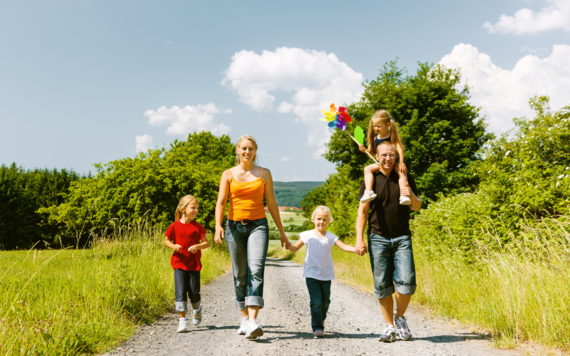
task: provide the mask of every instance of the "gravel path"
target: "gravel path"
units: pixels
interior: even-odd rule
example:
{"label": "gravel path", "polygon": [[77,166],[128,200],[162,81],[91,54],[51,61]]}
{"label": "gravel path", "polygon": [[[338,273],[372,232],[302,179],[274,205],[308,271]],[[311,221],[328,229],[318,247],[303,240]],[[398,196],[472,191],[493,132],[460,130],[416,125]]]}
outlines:
{"label": "gravel path", "polygon": [[239,312],[235,307],[232,273],[227,273],[211,283],[202,287],[203,321],[197,328],[191,326],[192,333],[176,334],[178,319],[175,313],[165,315],[153,325],[143,325],[135,336],[107,355],[139,354],[146,355],[403,355],[483,355],[521,355],[517,352],[494,349],[488,338],[451,325],[433,320],[411,307],[406,314],[414,338],[410,341],[397,341],[391,344],[378,342],[378,336],[385,326],[377,299],[372,295],[359,291],[335,280],[332,285],[331,304],[325,326],[326,338],[314,340],[310,324],[309,297],[302,274],[302,266],[289,261],[284,261],[268,258],[264,294],[266,307],[261,310],[259,320],[265,332],[264,336],[253,342],[237,335]]}

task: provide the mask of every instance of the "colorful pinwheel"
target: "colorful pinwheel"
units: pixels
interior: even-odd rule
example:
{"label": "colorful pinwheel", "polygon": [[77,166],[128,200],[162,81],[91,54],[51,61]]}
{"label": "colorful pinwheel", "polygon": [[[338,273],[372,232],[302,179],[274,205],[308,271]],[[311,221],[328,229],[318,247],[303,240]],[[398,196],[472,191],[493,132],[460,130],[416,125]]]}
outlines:
{"label": "colorful pinwheel", "polygon": [[352,122],[353,120],[347,111],[346,107],[339,107],[338,113],[334,104],[330,104],[330,111],[325,111],[321,109],[321,110],[325,117],[319,120],[328,122],[329,131],[330,130],[337,128],[343,131],[346,129],[346,122]]}
{"label": "colorful pinwheel", "polygon": [[[346,107],[339,107],[338,112],[336,110],[334,103],[330,105],[330,111],[325,111],[321,109],[321,111],[326,117],[319,119],[322,121],[328,122],[328,127],[330,131],[336,128],[342,131],[349,135],[358,145],[363,145],[363,141],[364,137],[363,129],[358,125],[355,129],[355,134],[356,138],[352,136],[349,132],[345,131],[347,123],[353,121],[352,117],[348,113]],[[366,152],[371,159],[375,162],[377,162],[372,155],[368,152]]]}

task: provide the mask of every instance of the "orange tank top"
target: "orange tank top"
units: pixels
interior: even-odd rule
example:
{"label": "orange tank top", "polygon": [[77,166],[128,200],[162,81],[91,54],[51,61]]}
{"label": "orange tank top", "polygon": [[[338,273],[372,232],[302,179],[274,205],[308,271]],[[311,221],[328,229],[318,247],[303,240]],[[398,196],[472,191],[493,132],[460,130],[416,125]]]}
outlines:
{"label": "orange tank top", "polygon": [[228,213],[228,219],[236,221],[247,220],[255,220],[265,218],[264,199],[264,190],[265,184],[261,177],[263,168],[261,168],[260,177],[250,182],[246,182],[242,183],[235,180],[232,170],[230,169],[232,177],[230,184],[230,205]]}

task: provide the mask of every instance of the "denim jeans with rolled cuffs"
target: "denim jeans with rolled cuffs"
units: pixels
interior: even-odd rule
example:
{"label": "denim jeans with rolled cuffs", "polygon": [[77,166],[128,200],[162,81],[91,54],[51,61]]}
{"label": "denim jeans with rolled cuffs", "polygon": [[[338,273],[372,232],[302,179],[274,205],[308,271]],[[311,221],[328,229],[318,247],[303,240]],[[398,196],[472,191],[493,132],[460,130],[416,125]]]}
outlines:
{"label": "denim jeans with rolled cuffs", "polygon": [[269,233],[268,222],[266,218],[241,222],[237,221],[228,220],[226,229],[225,238],[232,261],[236,299],[236,304],[240,310],[250,306],[264,307],[263,291],[264,275],[264,270],[266,261],[269,238]]}
{"label": "denim jeans with rolled cuffs", "polygon": [[187,302],[189,298],[192,305],[192,309],[198,309],[200,306],[201,295],[200,297],[200,271],[187,271],[180,269],[174,269],[175,289],[175,309],[179,312],[184,312],[188,311]]}
{"label": "denim jeans with rolled cuffs", "polygon": [[379,298],[384,298],[392,295],[395,289],[399,294],[408,295],[414,295],[416,288],[416,277],[411,236],[409,235],[400,236],[395,238],[387,238],[370,232],[368,238],[369,252],[374,281],[374,295]]}

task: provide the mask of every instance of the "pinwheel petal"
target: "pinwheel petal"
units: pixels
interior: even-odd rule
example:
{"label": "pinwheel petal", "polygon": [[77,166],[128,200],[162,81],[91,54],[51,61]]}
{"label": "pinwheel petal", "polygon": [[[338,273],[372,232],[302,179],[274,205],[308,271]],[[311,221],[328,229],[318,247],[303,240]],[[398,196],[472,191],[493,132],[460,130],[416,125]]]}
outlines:
{"label": "pinwheel petal", "polygon": [[330,105],[330,111],[332,112],[336,112],[336,108],[334,104],[334,103]]}
{"label": "pinwheel petal", "polygon": [[345,107],[341,107],[343,106],[339,107],[338,111],[341,112],[347,112],[347,108]]}
{"label": "pinwheel petal", "polygon": [[346,122],[352,122],[353,120],[350,115],[346,112],[340,112],[339,116],[340,115]]}
{"label": "pinwheel petal", "polygon": [[326,121],[324,122],[332,121],[325,117],[323,118],[318,119],[321,121]]}

